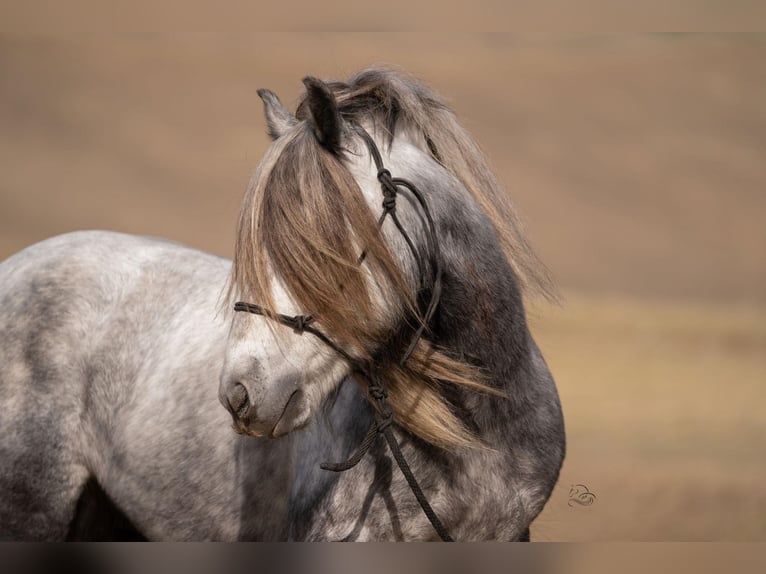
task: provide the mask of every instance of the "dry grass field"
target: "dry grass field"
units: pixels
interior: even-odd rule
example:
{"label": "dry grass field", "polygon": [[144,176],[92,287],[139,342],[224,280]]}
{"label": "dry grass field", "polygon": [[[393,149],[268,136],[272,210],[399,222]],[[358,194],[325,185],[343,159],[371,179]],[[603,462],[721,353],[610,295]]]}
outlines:
{"label": "dry grass field", "polygon": [[[557,379],[566,418],[568,454],[557,490],[532,531],[537,540],[746,541],[766,540],[766,402],[763,395],[766,378],[766,310],[751,306],[649,304],[621,299],[573,300],[559,308],[533,309],[533,329]],[[592,506],[569,505],[569,486],[584,483],[597,497]]]}
{"label": "dry grass field", "polygon": [[[559,487],[532,531],[535,540],[766,540],[766,99],[766,36],[751,35],[548,36],[384,34],[253,34],[229,36],[205,34],[161,35],[0,36],[0,260],[44,237],[75,229],[102,228],[166,237],[230,256],[238,207],[250,174],[267,146],[256,88],[270,87],[290,105],[298,96],[303,75],[342,78],[372,63],[399,64],[446,95],[488,154],[519,207],[532,241],[562,288],[562,305],[536,304],[529,310],[533,329],[558,382],[566,417],[569,450]],[[597,497],[592,506],[568,506],[569,487],[584,483]]]}

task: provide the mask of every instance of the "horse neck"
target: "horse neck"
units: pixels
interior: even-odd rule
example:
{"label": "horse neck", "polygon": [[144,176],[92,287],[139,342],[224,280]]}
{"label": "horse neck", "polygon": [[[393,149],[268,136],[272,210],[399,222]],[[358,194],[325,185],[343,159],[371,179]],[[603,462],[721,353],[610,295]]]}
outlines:
{"label": "horse neck", "polygon": [[[436,224],[443,274],[439,309],[430,326],[430,340],[438,346],[481,366],[488,375],[488,384],[508,395],[512,412],[527,403],[526,389],[535,385],[524,385],[523,373],[543,370],[547,372],[528,330],[519,282],[500,246],[492,224],[460,182],[409,140],[398,140],[386,150],[385,161],[389,163],[391,172],[414,183],[425,197]],[[422,210],[412,201],[406,201],[406,192],[400,195],[397,212],[407,232],[419,244],[423,260],[428,260],[426,235]],[[386,238],[394,252],[399,254],[399,264],[416,288],[429,278],[418,277],[416,267],[399,231],[390,226]],[[485,411],[499,402],[495,396],[467,391],[459,394],[460,409],[467,410],[479,425],[485,415],[495,414]],[[368,203],[373,195],[369,186],[363,186]],[[492,424],[497,425],[500,421],[495,417]]]}
{"label": "horse neck", "polygon": [[435,317],[432,325],[433,343],[480,367],[487,385],[503,393],[504,397],[478,392],[471,389],[453,389],[451,400],[468,424],[481,436],[487,438],[488,434],[507,432],[513,424],[514,419],[534,403],[535,378],[534,354],[538,353],[528,330],[522,298],[514,275],[500,255],[485,252],[469,259],[447,261],[443,282],[440,310]]}
{"label": "horse neck", "polygon": [[[454,388],[453,397],[448,397],[463,420],[497,455],[495,472],[514,478],[517,491],[525,497],[525,506],[531,518],[537,513],[555,485],[565,450],[564,424],[555,383],[541,354],[528,329],[519,281],[501,249],[490,221],[464,194],[431,191],[440,235],[442,262],[444,270],[442,295],[439,310],[432,324],[433,342],[472,363],[480,365],[486,376],[485,382],[505,395],[501,397],[468,389]],[[479,454],[468,452],[463,455],[468,465],[483,457]]]}
{"label": "horse neck", "polygon": [[[441,168],[434,162],[423,164],[410,150],[405,162],[397,163],[393,153],[384,159],[395,176],[412,180],[429,200],[439,231],[444,273],[441,303],[430,330],[432,342],[484,367],[489,385],[504,392],[507,398],[451,387],[455,392],[449,398],[462,418],[493,450],[473,450],[453,455],[464,459],[461,464],[439,449],[412,437],[404,438],[408,461],[417,477],[465,472],[465,469],[484,469],[466,474],[468,482],[458,480],[461,489],[480,488],[476,483],[502,475],[508,479],[497,495],[507,507],[509,498],[522,496],[528,523],[542,506],[556,480],[563,455],[563,423],[554,383],[529,333],[517,278],[500,249],[492,225],[454,178],[438,178]],[[294,536],[300,538],[329,524],[339,508],[357,508],[359,500],[345,500],[359,489],[357,470],[339,475],[316,470],[320,462],[345,460],[358,445],[372,420],[372,410],[358,384],[346,379],[335,398],[293,442],[293,483],[291,491],[291,520]],[[419,245],[425,246],[421,217],[411,203],[400,201],[398,210],[404,226]],[[401,264],[406,273],[414,267],[400,235],[395,230],[383,228],[393,252],[402,254]],[[360,462],[372,481],[388,456],[383,445]],[[377,203],[380,194],[377,181],[359,182],[372,209]],[[407,487],[397,473],[393,473],[395,500],[405,496]],[[409,509],[411,516],[419,516],[419,509]]]}

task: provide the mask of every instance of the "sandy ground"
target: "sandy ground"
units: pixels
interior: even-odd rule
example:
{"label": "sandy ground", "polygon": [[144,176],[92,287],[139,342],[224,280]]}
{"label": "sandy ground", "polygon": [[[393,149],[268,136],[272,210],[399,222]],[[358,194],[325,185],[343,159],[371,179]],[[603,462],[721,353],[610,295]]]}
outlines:
{"label": "sandy ground", "polygon": [[[564,36],[337,34],[250,34],[244,35],[0,36],[0,259],[45,237],[73,229],[100,228],[167,237],[227,256],[231,254],[237,209],[250,174],[267,146],[256,89],[271,87],[289,104],[298,97],[303,75],[342,78],[372,63],[396,64],[423,78],[447,97],[487,152],[520,209],[531,238],[565,294],[562,307],[538,305],[532,310],[533,327],[559,384],[567,422],[569,451],[559,488],[533,529],[534,538],[546,540],[766,540],[766,420],[762,390],[766,377],[766,77],[766,36]],[[569,486],[583,483],[598,496],[593,506],[568,506]]]}

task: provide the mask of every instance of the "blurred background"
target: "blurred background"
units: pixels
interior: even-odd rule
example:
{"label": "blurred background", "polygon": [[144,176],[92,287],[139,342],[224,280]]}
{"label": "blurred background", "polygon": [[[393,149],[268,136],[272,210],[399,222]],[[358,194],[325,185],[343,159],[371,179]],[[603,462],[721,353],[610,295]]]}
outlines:
{"label": "blurred background", "polygon": [[[493,34],[185,34],[168,35],[0,35],[0,260],[43,238],[67,231],[94,228],[165,237],[231,257],[238,208],[250,175],[268,145],[257,88],[270,87],[288,104],[296,102],[304,75],[342,79],[373,63],[402,66],[443,93],[482,146],[518,206],[533,244],[555,277],[563,296],[560,306],[531,300],[529,312],[534,331],[559,385],[567,425],[568,453],[558,488],[532,530],[534,540],[718,540],[737,541],[766,540],[766,53],[766,35],[601,35],[537,36]],[[596,495],[589,506],[576,504],[569,494],[575,484]]]}

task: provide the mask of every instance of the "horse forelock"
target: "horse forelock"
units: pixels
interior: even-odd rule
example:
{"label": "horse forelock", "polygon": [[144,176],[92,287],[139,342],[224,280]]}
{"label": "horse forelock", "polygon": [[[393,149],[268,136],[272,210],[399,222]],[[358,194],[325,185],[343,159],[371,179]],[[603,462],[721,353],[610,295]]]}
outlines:
{"label": "horse forelock", "polygon": [[[300,121],[274,142],[262,161],[246,193],[240,217],[230,292],[253,300],[275,312],[271,278],[277,274],[302,312],[313,315],[332,340],[353,350],[361,359],[369,359],[391,341],[391,333],[379,330],[380,301],[387,303],[384,312],[402,316],[415,310],[414,296],[375,223],[379,214],[373,214],[355,180],[341,158],[321,146],[307,121]],[[493,223],[506,256],[524,286],[548,293],[548,280],[524,238],[519,221],[477,144],[462,127],[451,110],[436,93],[405,74],[388,69],[368,69],[346,82],[327,82],[337,100],[339,110],[345,121],[373,125],[377,133],[386,133],[391,146],[396,133],[409,129],[420,136],[424,149],[465,186]],[[448,383],[488,391],[478,370],[421,341],[408,364],[400,368],[393,360],[386,371],[390,400],[398,422],[428,442],[447,448],[478,444],[452,411],[439,386]],[[306,98],[298,104],[296,118],[306,120]],[[365,266],[357,264],[362,248],[366,253]]]}
{"label": "horse forelock", "polygon": [[[302,311],[313,316],[340,344],[351,345],[362,358],[368,358],[386,334],[374,331],[379,323],[377,299],[400,302],[411,308],[413,298],[392,256],[377,229],[376,218],[367,205],[355,180],[340,159],[320,146],[309,127],[303,122],[279,139],[267,153],[246,194],[239,222],[232,284],[239,296],[252,298],[264,307],[275,311],[270,278],[277,275]],[[360,266],[358,259],[362,249],[366,252],[365,266]]]}

